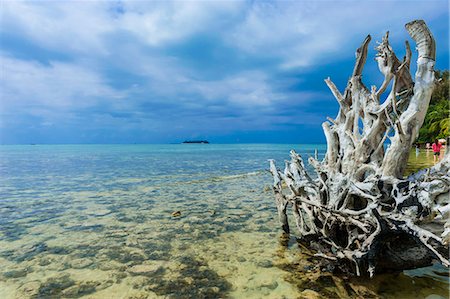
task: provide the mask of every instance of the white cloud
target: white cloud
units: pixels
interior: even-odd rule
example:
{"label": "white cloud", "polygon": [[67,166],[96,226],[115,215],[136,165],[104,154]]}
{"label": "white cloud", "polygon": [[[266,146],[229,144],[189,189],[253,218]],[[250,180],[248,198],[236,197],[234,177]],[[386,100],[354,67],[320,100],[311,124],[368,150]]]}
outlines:
{"label": "white cloud", "polygon": [[95,106],[101,101],[117,100],[125,95],[115,90],[104,83],[102,78],[97,73],[90,69],[79,65],[56,62],[53,62],[49,65],[44,65],[35,61],[25,61],[2,55],[0,56],[1,74],[0,86],[1,92],[1,104],[3,112],[10,113],[21,113],[49,111],[58,112],[71,111],[75,109],[85,108]]}
{"label": "white cloud", "polygon": [[[135,47],[146,45],[157,49],[172,43],[179,43],[196,34],[207,33],[216,35],[231,47],[236,48],[256,56],[273,57],[280,60],[280,66],[287,69],[309,66],[326,61],[326,55],[336,60],[338,53],[348,53],[348,49],[354,49],[367,33],[381,36],[386,29],[398,30],[405,36],[403,24],[415,18],[431,19],[442,13],[442,1],[421,2],[415,1],[314,1],[247,2],[235,1],[122,1],[115,2],[103,1],[2,1],[0,30],[27,37],[45,48],[63,52],[81,53],[90,57],[94,55],[106,55],[116,51],[108,41],[113,35],[124,33],[135,37]],[[356,36],[358,42],[354,42]]]}
{"label": "white cloud", "polygon": [[262,71],[244,71],[236,74],[219,80],[203,81],[194,81],[186,83],[186,88],[197,92],[204,98],[211,102],[224,102],[224,104],[231,105],[236,107],[254,109],[262,109],[265,107],[272,107],[290,101],[295,101],[299,104],[305,104],[309,102],[314,95],[308,92],[298,93],[286,93],[283,89],[277,90],[277,85],[271,82],[271,77],[266,73]]}
{"label": "white cloud", "polygon": [[102,44],[102,35],[114,30],[114,21],[108,13],[106,1],[75,1],[71,2],[67,1],[2,1],[1,18],[2,32],[12,34],[21,35],[30,39],[42,47],[53,50],[74,52],[77,53],[104,53],[107,51]]}
{"label": "white cloud", "polygon": [[329,61],[335,61],[343,54],[348,55],[349,49],[355,50],[367,34],[373,34],[375,39],[380,39],[385,30],[392,29],[398,32],[406,38],[406,32],[403,28],[404,24],[416,18],[432,19],[446,12],[442,10],[442,1],[431,1],[434,5],[429,2],[409,1],[325,1],[307,2],[303,1],[287,2],[279,2],[256,2],[249,9],[245,19],[242,23],[236,25],[232,31],[228,33],[229,43],[238,47],[245,51],[254,55],[264,55],[281,58],[281,68],[299,68]]}
{"label": "white cloud", "polygon": [[109,51],[105,44],[108,35],[123,32],[136,36],[140,43],[152,46],[160,46],[172,42],[181,40],[195,33],[206,32],[225,24],[228,17],[238,13],[243,3],[235,1],[208,1],[204,2],[190,1],[126,1],[122,2],[93,1],[2,1],[0,30],[5,33],[21,34],[48,49],[78,53],[107,55]]}
{"label": "white cloud", "polygon": [[243,2],[235,1],[177,1],[155,2],[146,2],[132,1],[130,2],[123,2],[123,12],[118,19],[117,26],[134,34],[147,43],[152,46],[159,46],[171,42],[181,40],[195,33],[209,32],[230,22],[226,19],[239,13],[239,9],[243,7]]}

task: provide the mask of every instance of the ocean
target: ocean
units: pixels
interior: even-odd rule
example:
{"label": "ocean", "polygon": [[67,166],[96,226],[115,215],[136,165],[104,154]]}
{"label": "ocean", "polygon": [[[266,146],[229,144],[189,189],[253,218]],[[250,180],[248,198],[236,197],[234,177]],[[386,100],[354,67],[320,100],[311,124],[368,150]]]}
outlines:
{"label": "ocean", "polygon": [[326,145],[278,144],[175,144],[163,145],[0,145],[0,298],[278,298],[312,298],[317,295],[326,298],[364,297],[369,298],[448,298],[449,279],[447,270],[438,265],[422,269],[378,276],[374,279],[335,277],[328,273],[314,273],[309,270],[314,260],[296,243],[294,235],[288,240],[281,238],[271,186],[272,179],[268,170],[268,159],[275,159],[280,168],[292,148],[306,158],[318,150],[319,158],[323,158]]}

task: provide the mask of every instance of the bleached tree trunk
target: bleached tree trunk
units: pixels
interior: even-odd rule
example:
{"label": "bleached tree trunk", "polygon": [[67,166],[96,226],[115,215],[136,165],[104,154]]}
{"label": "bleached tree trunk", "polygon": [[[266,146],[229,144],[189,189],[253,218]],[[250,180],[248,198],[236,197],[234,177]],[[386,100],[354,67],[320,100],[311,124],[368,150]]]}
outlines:
{"label": "bleached tree trunk", "polygon": [[390,176],[401,177],[406,166],[411,146],[418,136],[419,130],[423,123],[435,84],[435,74],[434,70],[435,60],[435,43],[433,37],[428,29],[423,22],[417,21],[406,24],[406,28],[411,36],[416,41],[418,52],[417,70],[415,78],[414,93],[409,102],[408,107],[400,116],[395,134],[391,139],[391,146],[384,157],[383,166],[383,175]]}
{"label": "bleached tree trunk", "polygon": [[[448,252],[449,227],[445,232],[442,225],[441,236],[422,227],[427,222],[433,221],[437,217],[448,217],[450,210],[447,200],[450,187],[450,159],[448,153],[441,163],[428,170],[404,179],[403,175],[411,147],[423,122],[435,84],[434,70],[435,56],[435,42],[426,24],[419,20],[406,24],[406,29],[417,45],[418,53],[417,70],[414,83],[409,72],[411,56],[410,44],[406,41],[406,53],[402,62],[398,59],[389,44],[387,33],[376,48],[378,52],[376,59],[380,70],[385,78],[379,90],[374,86],[369,90],[362,81],[362,74],[371,37],[367,36],[356,53],[356,64],[343,94],[328,77],[325,81],[338,102],[340,107],[337,117],[322,124],[327,142],[327,151],[323,162],[311,157],[309,162],[318,176],[313,180],[307,173],[301,156],[291,150],[291,161],[286,163],[284,172],[277,170],[274,160],[270,160],[270,169],[274,178],[274,189],[280,221],[285,233],[290,233],[287,217],[287,206],[292,207],[295,222],[302,239],[318,250],[317,255],[338,262],[356,275],[368,272],[372,276],[376,271],[409,269],[429,265],[434,259],[449,267]],[[379,102],[392,80],[393,84],[384,101]],[[384,144],[390,140],[390,147],[385,151]],[[287,188],[283,189],[283,181]]]}

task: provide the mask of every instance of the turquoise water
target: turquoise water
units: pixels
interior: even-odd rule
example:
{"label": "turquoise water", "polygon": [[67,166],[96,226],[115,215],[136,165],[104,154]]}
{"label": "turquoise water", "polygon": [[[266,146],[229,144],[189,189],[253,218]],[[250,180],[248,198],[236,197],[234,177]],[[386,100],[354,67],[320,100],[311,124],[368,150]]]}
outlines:
{"label": "turquoise water", "polygon": [[50,145],[0,146],[0,298],[57,298],[61,297],[108,298],[293,298],[318,295],[336,297],[369,297],[406,298],[412,295],[422,298],[445,298],[448,293],[448,277],[439,266],[413,272],[381,276],[373,281],[344,279],[307,270],[312,260],[303,254],[293,238],[287,241],[280,239],[267,159],[275,158],[280,166],[289,156],[289,149],[295,149],[305,157],[312,155],[317,147],[321,159],[325,149],[324,145],[294,145],[250,144],[246,145],[182,144],[176,145]]}

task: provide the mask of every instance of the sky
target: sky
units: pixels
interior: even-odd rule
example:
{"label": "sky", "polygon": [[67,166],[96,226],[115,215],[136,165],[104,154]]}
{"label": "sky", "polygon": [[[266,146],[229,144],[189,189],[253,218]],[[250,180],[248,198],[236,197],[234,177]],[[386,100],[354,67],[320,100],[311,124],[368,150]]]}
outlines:
{"label": "sky", "polygon": [[321,143],[325,141],[321,126],[327,116],[334,117],[339,107],[323,80],[329,76],[342,92],[353,69],[355,52],[368,33],[372,36],[367,63],[362,77],[366,85],[380,86],[383,79],[374,60],[376,42],[389,30],[391,44],[401,60],[405,52],[404,43],[408,39],[415,48],[403,25],[415,19],[423,19],[432,31],[437,45],[436,69],[449,69],[449,5],[447,0],[429,1],[137,1],[1,1],[0,18],[0,144],[126,143],[178,143],[184,140],[205,139],[215,143]]}

